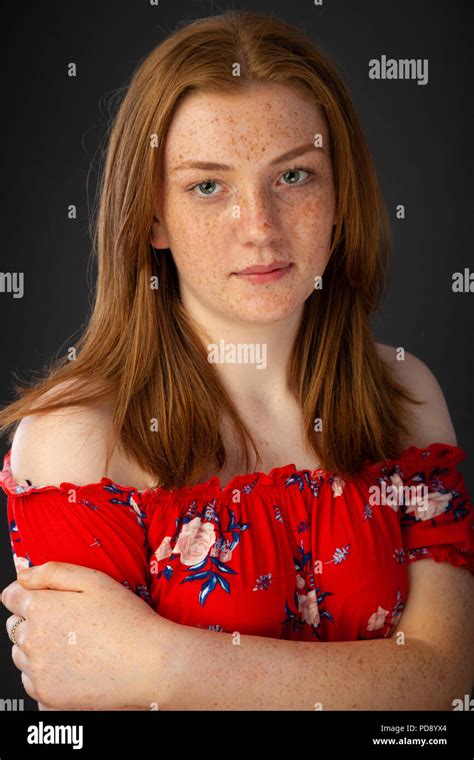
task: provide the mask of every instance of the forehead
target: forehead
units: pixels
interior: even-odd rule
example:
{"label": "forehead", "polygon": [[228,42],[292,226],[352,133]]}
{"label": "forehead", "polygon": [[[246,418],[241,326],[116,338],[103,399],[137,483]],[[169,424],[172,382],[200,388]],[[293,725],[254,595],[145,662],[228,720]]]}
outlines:
{"label": "forehead", "polygon": [[253,85],[238,93],[192,93],[186,96],[176,109],[166,138],[165,161],[170,164],[178,160],[194,159],[223,160],[229,156],[229,151],[238,158],[248,159],[248,150],[252,149],[252,161],[259,154],[271,156],[295,146],[302,142],[312,142],[316,133],[322,134],[325,142],[329,136],[325,116],[317,104],[311,101],[311,97],[285,85]]}

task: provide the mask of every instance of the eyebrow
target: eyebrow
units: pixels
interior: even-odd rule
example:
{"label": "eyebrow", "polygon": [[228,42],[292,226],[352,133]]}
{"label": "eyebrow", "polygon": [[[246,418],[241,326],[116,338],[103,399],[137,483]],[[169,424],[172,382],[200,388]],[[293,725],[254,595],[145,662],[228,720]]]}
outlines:
{"label": "eyebrow", "polygon": [[[317,151],[321,153],[326,153],[323,149],[314,145],[313,143],[309,143],[296,147],[273,159],[268,165],[272,166],[292,159],[298,157],[311,151]],[[206,170],[229,171],[235,169],[230,165],[205,161],[195,161],[191,160],[183,163],[174,168],[170,173],[173,173],[181,170],[193,168]]]}

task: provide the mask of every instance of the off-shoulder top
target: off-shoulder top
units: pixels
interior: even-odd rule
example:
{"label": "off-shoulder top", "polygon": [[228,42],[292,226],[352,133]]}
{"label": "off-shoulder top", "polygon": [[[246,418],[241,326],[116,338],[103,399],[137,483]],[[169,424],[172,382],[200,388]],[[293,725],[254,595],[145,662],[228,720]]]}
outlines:
{"label": "off-shoulder top", "polygon": [[294,464],[233,477],[223,488],[217,475],[204,483],[173,490],[150,488],[139,490],[104,477],[98,482],[80,486],[64,481],[58,486],[21,484],[13,478],[10,467],[11,450],[5,455],[0,484],[6,494],[10,539],[16,570],[53,560],[87,566],[108,574],[147,602],[159,614],[178,623],[221,631],[242,633],[302,641],[337,641],[379,638],[392,635],[408,597],[408,563],[425,559],[449,563],[474,573],[474,510],[458,465],[466,456],[462,448],[435,442],[425,448],[410,447],[393,460],[366,465],[358,475],[346,481],[336,473],[323,470],[297,470]]}

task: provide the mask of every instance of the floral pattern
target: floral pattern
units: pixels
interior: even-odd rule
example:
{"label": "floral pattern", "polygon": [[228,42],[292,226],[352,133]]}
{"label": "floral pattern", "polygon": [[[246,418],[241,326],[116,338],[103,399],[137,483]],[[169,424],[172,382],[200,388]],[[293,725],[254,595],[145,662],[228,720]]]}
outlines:
{"label": "floral pattern", "polygon": [[[177,622],[227,634],[245,633],[299,641],[344,641],[392,636],[402,616],[409,593],[408,565],[422,558],[474,569],[473,508],[458,465],[465,455],[460,448],[436,442],[423,449],[411,447],[394,460],[366,465],[359,475],[350,479],[322,469],[298,471],[293,463],[262,473],[235,476],[224,488],[216,477],[203,484],[168,492],[161,488],[139,490],[105,479],[82,487],[67,482],[58,487],[16,482],[10,471],[10,451],[5,458],[0,484],[7,495],[8,524],[15,570],[55,559],[93,567],[106,572],[143,599],[160,614]],[[390,495],[390,499],[371,499],[371,488]],[[74,501],[68,498],[71,490],[75,492]]]}

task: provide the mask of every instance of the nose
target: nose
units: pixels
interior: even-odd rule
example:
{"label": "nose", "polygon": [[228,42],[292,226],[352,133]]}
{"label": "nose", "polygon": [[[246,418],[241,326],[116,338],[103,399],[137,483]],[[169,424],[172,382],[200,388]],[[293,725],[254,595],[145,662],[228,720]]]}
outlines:
{"label": "nose", "polygon": [[240,193],[233,211],[234,225],[239,242],[243,244],[251,242],[259,246],[263,246],[279,237],[277,210],[275,206],[275,201],[267,189],[254,187]]}

